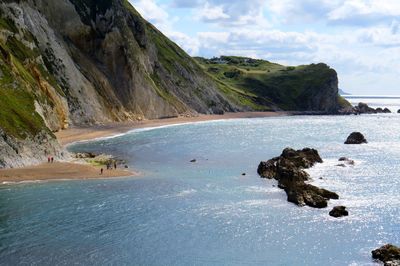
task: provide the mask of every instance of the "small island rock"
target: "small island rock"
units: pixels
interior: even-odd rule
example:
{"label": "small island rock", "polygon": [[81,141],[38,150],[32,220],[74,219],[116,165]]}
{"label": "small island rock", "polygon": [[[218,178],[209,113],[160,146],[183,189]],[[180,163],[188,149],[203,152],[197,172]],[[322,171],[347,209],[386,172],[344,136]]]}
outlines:
{"label": "small island rock", "polygon": [[345,206],[335,206],[329,213],[330,216],[337,218],[345,216],[348,216],[349,215],[348,211],[347,211]]}
{"label": "small island rock", "polygon": [[377,249],[372,251],[372,257],[381,261],[385,263],[385,265],[389,266],[390,265],[400,265],[400,248],[390,244],[387,244]]}
{"label": "small island rock", "polygon": [[351,133],[345,142],[345,144],[359,144],[368,143],[363,134],[359,132],[355,132]]}
{"label": "small island rock", "polygon": [[326,208],[328,199],[338,199],[339,197],[336,193],[305,183],[305,181],[309,180],[309,174],[303,170],[313,166],[314,164],[323,162],[317,150],[306,148],[302,150],[294,150],[290,148],[286,148],[279,157],[276,157],[269,160],[260,162],[257,172],[262,178],[276,179],[278,182],[278,187],[285,190],[287,196],[287,200],[300,206],[308,205],[308,206],[316,208]]}

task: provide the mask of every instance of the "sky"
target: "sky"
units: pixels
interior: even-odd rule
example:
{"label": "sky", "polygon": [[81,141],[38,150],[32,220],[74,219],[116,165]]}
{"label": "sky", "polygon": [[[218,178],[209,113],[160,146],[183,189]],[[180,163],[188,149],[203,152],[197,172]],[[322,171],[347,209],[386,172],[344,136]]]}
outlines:
{"label": "sky", "polygon": [[131,4],[149,21],[192,56],[213,57],[223,55],[235,55],[263,59],[287,65],[297,65],[324,62],[336,70],[339,76],[339,87],[346,92],[359,95],[400,95],[400,0],[222,0],[130,0]]}

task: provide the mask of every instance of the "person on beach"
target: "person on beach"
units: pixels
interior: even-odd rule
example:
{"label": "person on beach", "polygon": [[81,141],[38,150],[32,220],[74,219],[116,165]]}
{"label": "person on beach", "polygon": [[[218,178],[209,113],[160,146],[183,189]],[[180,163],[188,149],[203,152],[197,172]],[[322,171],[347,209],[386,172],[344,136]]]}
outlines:
{"label": "person on beach", "polygon": [[50,163],[51,159],[52,158],[48,157],[48,163]]}
{"label": "person on beach", "polygon": [[117,169],[117,165],[115,161],[114,164],[114,169]]}
{"label": "person on beach", "polygon": [[101,168],[100,171],[100,175],[104,174],[103,173],[103,168]]}
{"label": "person on beach", "polygon": [[55,162],[54,161],[54,157],[51,157],[51,163]]}

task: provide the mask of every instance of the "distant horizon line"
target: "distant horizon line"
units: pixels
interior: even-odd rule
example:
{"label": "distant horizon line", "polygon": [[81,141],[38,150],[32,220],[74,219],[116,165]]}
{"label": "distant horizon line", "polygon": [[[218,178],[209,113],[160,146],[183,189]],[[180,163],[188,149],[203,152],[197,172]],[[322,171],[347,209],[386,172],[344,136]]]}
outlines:
{"label": "distant horizon line", "polygon": [[400,95],[356,95],[350,94],[352,95],[341,95],[342,97],[349,98],[389,98],[393,99],[394,98],[399,98],[400,100]]}

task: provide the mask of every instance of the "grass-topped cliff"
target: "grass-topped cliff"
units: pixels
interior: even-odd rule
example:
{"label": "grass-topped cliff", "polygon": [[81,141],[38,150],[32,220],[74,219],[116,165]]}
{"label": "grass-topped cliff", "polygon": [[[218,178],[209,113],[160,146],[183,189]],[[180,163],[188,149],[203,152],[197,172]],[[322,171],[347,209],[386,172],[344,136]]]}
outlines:
{"label": "grass-topped cliff", "polygon": [[267,61],[243,57],[227,56],[222,56],[219,58],[207,59],[198,57],[197,60],[205,71],[217,81],[220,85],[220,89],[233,98],[238,100],[243,104],[250,106],[254,109],[259,110],[269,110],[310,111],[335,112],[339,109],[349,104],[338,94],[338,80],[336,71],[324,63],[298,66],[285,66]]}
{"label": "grass-topped cliff", "polygon": [[199,113],[214,113],[260,110],[308,110],[332,112],[338,110],[337,81],[336,72],[323,64],[295,67],[287,67],[265,61],[236,57],[226,57],[210,60],[191,57],[148,22],[125,0],[9,0],[0,2],[0,147],[3,152],[0,158],[0,167],[25,165],[41,161],[49,154],[56,155],[60,149],[52,132],[62,130],[70,126],[96,124],[117,121],[148,119],[182,115],[195,115]]}

